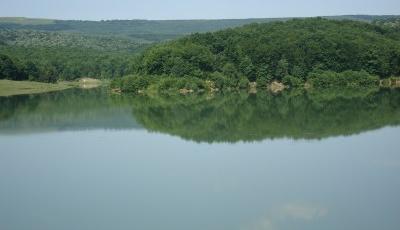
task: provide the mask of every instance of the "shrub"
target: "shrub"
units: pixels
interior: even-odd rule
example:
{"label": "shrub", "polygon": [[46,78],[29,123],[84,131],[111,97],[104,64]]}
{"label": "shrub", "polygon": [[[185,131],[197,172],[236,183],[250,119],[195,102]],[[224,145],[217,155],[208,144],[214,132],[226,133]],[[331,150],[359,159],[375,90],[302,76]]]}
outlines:
{"label": "shrub", "polygon": [[304,84],[303,80],[297,77],[291,76],[292,75],[287,75],[282,79],[282,83],[287,86],[295,88],[300,87],[302,87]]}
{"label": "shrub", "polygon": [[121,89],[122,87],[122,79],[120,78],[115,78],[117,79],[113,79],[110,84],[110,88],[113,89]]}
{"label": "shrub", "polygon": [[315,71],[309,74],[307,78],[308,80],[314,87],[319,88],[345,87],[351,88],[374,87],[379,86],[379,77],[371,75],[365,71],[346,71],[338,73],[331,71],[324,71],[318,70],[320,71]]}
{"label": "shrub", "polygon": [[237,84],[237,88],[242,89],[247,89],[249,86],[250,80],[249,82],[248,78],[244,77],[241,77],[238,82]]}
{"label": "shrub", "polygon": [[[122,92],[138,93],[140,90],[144,90],[150,85],[150,81],[149,76],[135,75],[130,75],[123,77],[120,81],[120,83]],[[118,84],[118,82],[114,83],[117,84]]]}
{"label": "shrub", "polygon": [[204,81],[200,79],[192,77],[188,77],[188,76],[180,78],[168,76],[169,77],[164,77],[159,79],[156,83],[156,89],[161,92],[172,91],[177,91],[181,89],[186,89],[196,91],[203,89],[205,89],[206,86]]}
{"label": "shrub", "polygon": [[210,75],[210,79],[214,82],[216,88],[220,89],[221,90],[228,86],[227,81],[227,77],[223,74],[219,72],[215,72]]}
{"label": "shrub", "polygon": [[263,88],[267,88],[269,83],[271,82],[273,78],[272,75],[268,74],[266,75],[262,75],[258,77],[256,81],[257,83],[257,87]]}

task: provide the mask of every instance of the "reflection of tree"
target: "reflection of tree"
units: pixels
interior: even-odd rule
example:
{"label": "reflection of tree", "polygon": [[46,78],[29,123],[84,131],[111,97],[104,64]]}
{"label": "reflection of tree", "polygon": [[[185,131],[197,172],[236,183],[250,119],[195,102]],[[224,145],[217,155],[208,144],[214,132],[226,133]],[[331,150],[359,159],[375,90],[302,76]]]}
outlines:
{"label": "reflection of tree", "polygon": [[0,98],[0,133],[17,132],[38,132],[55,130],[88,129],[131,129],[143,126],[149,130],[179,136],[185,139],[201,142],[226,142],[249,141],[287,137],[297,139],[316,139],[340,135],[349,135],[390,125],[398,125],[400,121],[400,91],[386,90],[378,92],[374,91],[366,92],[338,92],[330,91],[305,93],[301,91],[287,91],[278,95],[273,95],[263,92],[255,94],[239,93],[209,95],[165,96],[109,96],[106,90],[73,90],[37,95]]}
{"label": "reflection of tree", "polygon": [[390,125],[398,125],[400,121],[400,91],[386,91],[352,94],[347,93],[343,94],[331,92],[308,93],[298,92],[288,92],[278,95],[273,95],[265,93],[259,93],[254,95],[240,94],[219,95],[212,98],[205,96],[178,96],[165,98],[161,97],[137,97],[133,99],[134,106],[133,113],[136,120],[146,128],[152,131],[167,133],[179,136],[183,138],[200,142],[226,142],[249,141],[287,137],[297,139],[303,138],[308,139],[317,139],[340,135],[349,135]]}
{"label": "reflection of tree", "polygon": [[0,133],[6,133],[10,132],[14,133],[23,132],[38,132],[56,130],[87,129],[92,129],[96,128],[105,129],[120,129],[137,128],[138,126],[131,116],[131,106],[129,102],[120,98],[115,99],[109,96],[107,91],[101,89],[85,90],[80,90],[76,89],[37,95],[5,97],[0,97]]}

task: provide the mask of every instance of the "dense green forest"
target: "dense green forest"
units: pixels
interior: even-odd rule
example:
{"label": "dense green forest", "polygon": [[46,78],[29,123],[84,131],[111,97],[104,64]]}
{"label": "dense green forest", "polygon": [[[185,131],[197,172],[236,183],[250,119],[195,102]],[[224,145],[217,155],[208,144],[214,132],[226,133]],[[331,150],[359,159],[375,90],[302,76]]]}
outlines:
{"label": "dense green forest", "polygon": [[0,47],[0,79],[21,80],[28,80],[46,82],[54,82],[60,80],[73,80],[84,77],[100,78],[114,78],[121,77],[129,73],[131,55],[118,53],[107,53],[95,50],[89,50],[62,48],[30,47],[32,48],[12,46]]}
{"label": "dense green forest", "polygon": [[[237,88],[246,87],[249,82],[257,82],[262,88],[273,80],[282,81],[292,86],[300,85],[312,78],[316,84],[315,76],[324,76],[325,83],[318,85],[323,85],[330,81],[329,85],[337,85],[344,80],[352,81],[345,84],[349,86],[365,86],[377,84],[379,79],[400,75],[400,33],[388,28],[369,23],[344,20],[342,21],[317,18],[310,19],[297,19],[281,22],[248,25],[238,28],[203,34],[194,34],[184,38],[155,46],[145,51],[143,55],[137,60],[136,69],[138,75],[126,80],[122,79],[122,86],[126,82],[130,83],[136,90],[135,80],[140,84],[147,86],[153,84],[152,79],[158,79],[162,86],[166,80],[168,85],[185,85],[188,78],[192,83],[194,78],[201,80],[210,80],[221,88]],[[201,87],[201,83],[194,87]]]}
{"label": "dense green forest", "polygon": [[116,52],[126,52],[135,53],[145,45],[126,38],[84,35],[73,33],[66,33],[46,32],[30,30],[8,30],[4,29],[0,31],[0,41],[2,45],[29,47],[66,48],[95,49],[93,50]]}
{"label": "dense green forest", "polygon": [[[25,80],[52,82],[59,80],[72,80],[83,77],[104,78],[117,79],[113,85],[132,92],[151,86],[155,89],[167,89],[186,88],[190,90],[201,90],[209,88],[247,88],[250,82],[256,81],[259,87],[267,87],[268,83],[274,80],[280,81],[291,87],[302,85],[309,79],[309,75],[334,76],[328,71],[337,72],[336,76],[349,76],[353,79],[362,78],[368,73],[368,80],[357,85],[376,85],[377,77],[399,76],[399,28],[392,25],[398,19],[393,16],[360,16],[328,17],[335,20],[321,19],[291,19],[287,18],[273,19],[159,21],[135,20],[87,21],[70,21],[17,18],[0,18],[0,79]],[[193,34],[177,40],[159,44],[145,51],[139,58],[134,57],[155,42],[168,40],[195,32],[204,32],[240,26],[249,23],[254,23],[242,27],[213,32]],[[338,85],[334,82],[326,84],[324,85]],[[342,19],[351,19],[357,21],[348,21]]]}
{"label": "dense green forest", "polygon": [[109,37],[98,37],[75,34],[33,31],[23,30],[0,30],[0,79],[21,80],[30,80],[46,82],[53,82],[59,80],[72,80],[83,77],[102,78],[112,78],[121,77],[129,72],[131,60],[135,54],[145,47],[144,43],[143,45],[128,39]]}
{"label": "dense green forest", "polygon": [[[120,36],[132,39],[141,42],[156,42],[171,39],[198,32],[201,33],[214,31],[241,26],[253,23],[261,23],[277,21],[284,21],[292,18],[273,18],[239,19],[202,20],[111,20],[93,21],[71,20],[32,19],[28,18],[16,18],[0,18],[0,29],[10,29],[17,30],[21,29],[60,32],[65,32],[80,33],[90,35],[105,35]],[[342,16],[331,16],[325,18],[340,20],[344,19],[371,22],[374,20],[382,20],[395,17],[396,16],[382,16],[360,15],[346,15]]]}

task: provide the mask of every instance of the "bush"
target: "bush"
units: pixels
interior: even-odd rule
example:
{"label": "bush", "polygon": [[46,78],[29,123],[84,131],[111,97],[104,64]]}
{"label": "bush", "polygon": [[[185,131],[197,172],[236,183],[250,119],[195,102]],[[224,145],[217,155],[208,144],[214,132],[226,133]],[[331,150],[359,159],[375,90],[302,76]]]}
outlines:
{"label": "bush", "polygon": [[223,74],[219,72],[215,72],[210,75],[210,79],[214,82],[214,86],[219,89],[222,90],[227,86],[227,77]]}
{"label": "bush", "polygon": [[282,79],[282,83],[287,86],[294,88],[302,87],[304,84],[303,80],[297,77],[292,76],[288,75],[287,75]]}
{"label": "bush", "polygon": [[150,84],[150,81],[149,76],[133,75],[129,75],[124,77],[120,80],[120,82],[117,81],[113,84],[120,84],[121,91],[124,92],[137,93],[141,90],[145,90]]}
{"label": "bush", "polygon": [[242,89],[247,89],[249,86],[250,80],[249,82],[248,78],[244,77],[241,77],[238,82],[237,84],[237,88]]}
{"label": "bush", "polygon": [[309,74],[307,78],[309,82],[314,86],[312,87],[321,88],[346,87],[351,88],[374,87],[379,86],[379,77],[371,75],[365,71],[347,71],[338,73],[331,71],[323,71],[319,70],[313,72]]}
{"label": "bush", "polygon": [[172,91],[177,91],[181,89],[185,89],[189,90],[198,91],[206,88],[206,85],[204,81],[200,79],[192,77],[185,77],[181,78],[173,77],[167,76],[169,77],[164,77],[159,79],[156,83],[156,89],[161,92]]}
{"label": "bush", "polygon": [[273,78],[272,75],[268,74],[266,75],[262,75],[258,77],[256,81],[257,83],[257,87],[262,88],[267,88],[269,83],[271,82]]}
{"label": "bush", "polygon": [[120,78],[115,78],[117,79],[113,79],[110,84],[110,88],[113,89],[121,89],[122,87],[122,79]]}

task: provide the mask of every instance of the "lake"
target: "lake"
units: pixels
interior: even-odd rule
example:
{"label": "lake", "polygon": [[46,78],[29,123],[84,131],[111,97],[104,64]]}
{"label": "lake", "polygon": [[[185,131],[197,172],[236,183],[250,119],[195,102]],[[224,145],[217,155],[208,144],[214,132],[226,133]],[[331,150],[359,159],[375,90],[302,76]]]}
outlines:
{"label": "lake", "polygon": [[385,90],[370,92],[317,92],[287,91],[280,94],[260,93],[255,94],[239,93],[208,95],[131,96],[111,95],[104,89],[82,90],[73,89],[47,94],[0,97],[0,229],[9,230],[125,230],[129,229],[152,230],[204,230],[339,229],[343,230],[366,229],[398,230],[400,225],[400,153],[399,148],[400,126],[400,90]]}

